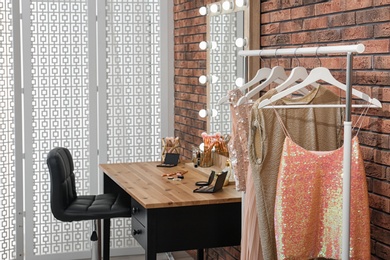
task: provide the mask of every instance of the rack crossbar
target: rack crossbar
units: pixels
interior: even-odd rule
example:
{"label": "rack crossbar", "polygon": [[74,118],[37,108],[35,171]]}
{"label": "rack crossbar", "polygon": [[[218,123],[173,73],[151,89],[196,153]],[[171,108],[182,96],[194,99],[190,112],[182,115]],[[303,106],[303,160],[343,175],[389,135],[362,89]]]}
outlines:
{"label": "rack crossbar", "polygon": [[272,57],[276,56],[297,55],[309,55],[326,54],[359,53],[363,53],[366,47],[362,44],[358,44],[356,45],[352,45],[330,46],[311,47],[293,48],[270,49],[256,50],[242,50],[238,52],[238,56],[253,56]]}

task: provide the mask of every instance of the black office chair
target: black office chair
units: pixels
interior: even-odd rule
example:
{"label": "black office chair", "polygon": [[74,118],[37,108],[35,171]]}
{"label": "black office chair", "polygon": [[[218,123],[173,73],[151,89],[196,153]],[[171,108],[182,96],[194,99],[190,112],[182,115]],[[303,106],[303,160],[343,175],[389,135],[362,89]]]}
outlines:
{"label": "black office chair", "polygon": [[110,218],[131,217],[131,205],[130,198],[121,194],[111,194],[89,195],[78,196],[76,192],[74,168],[73,160],[71,154],[67,148],[57,147],[49,152],[47,158],[47,163],[51,178],[51,207],[52,213],[57,220],[68,222],[86,220],[104,220],[104,235],[103,259],[108,260],[110,247]]}

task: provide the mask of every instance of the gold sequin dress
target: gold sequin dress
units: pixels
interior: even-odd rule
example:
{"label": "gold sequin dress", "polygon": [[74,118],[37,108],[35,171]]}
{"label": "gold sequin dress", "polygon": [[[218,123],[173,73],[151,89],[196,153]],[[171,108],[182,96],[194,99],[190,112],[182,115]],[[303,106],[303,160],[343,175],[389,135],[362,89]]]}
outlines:
{"label": "gold sequin dress", "polygon": [[[343,147],[332,151],[309,151],[295,143],[287,136],[284,143],[280,165],[277,186],[275,206],[275,230],[278,259],[310,259],[318,257],[337,259],[341,259],[342,221],[343,153]],[[370,224],[367,188],[365,170],[362,155],[357,137],[352,138],[351,183],[350,239],[350,259],[364,260],[370,258]]]}

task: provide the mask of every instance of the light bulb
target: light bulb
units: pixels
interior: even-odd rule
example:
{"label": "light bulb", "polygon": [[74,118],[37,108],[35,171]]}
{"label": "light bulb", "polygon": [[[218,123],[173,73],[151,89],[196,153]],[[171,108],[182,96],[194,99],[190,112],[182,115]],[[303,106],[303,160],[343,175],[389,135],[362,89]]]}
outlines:
{"label": "light bulb", "polygon": [[214,75],[212,75],[211,78],[211,83],[215,83],[218,82],[219,79],[220,78]]}
{"label": "light bulb", "polygon": [[240,77],[236,79],[235,83],[237,87],[239,87],[243,86],[244,82],[244,79]]}
{"label": "light bulb", "polygon": [[242,7],[246,5],[246,1],[244,0],[236,0],[235,2],[237,6],[238,7]]}
{"label": "light bulb", "polygon": [[235,43],[238,48],[241,48],[245,46],[246,44],[246,39],[242,38],[237,38]]}
{"label": "light bulb", "polygon": [[199,43],[199,48],[202,50],[206,50],[207,48],[216,49],[217,47],[217,43],[215,41],[209,42],[203,41]]}
{"label": "light bulb", "polygon": [[212,4],[210,7],[210,11],[213,13],[218,13],[220,9],[220,6],[217,4]]}
{"label": "light bulb", "polygon": [[207,7],[204,6],[200,8],[199,11],[200,15],[205,16],[203,15],[207,15],[208,11],[207,12]]}
{"label": "light bulb", "polygon": [[218,115],[218,111],[215,109],[201,109],[199,112],[199,116],[203,118],[208,117],[206,116],[214,117]]}
{"label": "light bulb", "polygon": [[199,43],[199,48],[202,50],[206,50],[208,46],[208,43],[205,41],[203,41]]}
{"label": "light bulb", "polygon": [[223,10],[228,11],[232,9],[233,7],[233,5],[231,1],[224,1],[222,5]]}
{"label": "light bulb", "polygon": [[219,112],[215,109],[211,109],[211,114],[210,112],[211,116],[212,117],[216,117],[218,113]]}
{"label": "light bulb", "polygon": [[202,108],[199,112],[199,116],[203,118],[205,118],[206,117],[208,113],[207,114],[207,110],[203,109]]}
{"label": "light bulb", "polygon": [[207,76],[203,75],[199,77],[199,82],[202,84],[206,84],[207,80]]}

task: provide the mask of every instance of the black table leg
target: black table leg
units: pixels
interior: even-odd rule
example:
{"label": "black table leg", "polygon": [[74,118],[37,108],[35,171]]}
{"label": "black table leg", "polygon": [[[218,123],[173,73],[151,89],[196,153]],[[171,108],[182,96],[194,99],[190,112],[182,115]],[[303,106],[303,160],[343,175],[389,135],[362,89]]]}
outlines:
{"label": "black table leg", "polygon": [[204,249],[197,249],[197,260],[203,260],[204,258]]}
{"label": "black table leg", "polygon": [[110,219],[104,219],[103,226],[103,260],[109,260],[110,258]]}
{"label": "black table leg", "polygon": [[145,260],[156,260],[157,258],[157,254],[156,252],[152,252],[149,250],[145,250]]}

